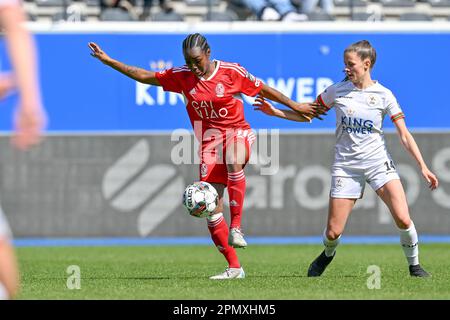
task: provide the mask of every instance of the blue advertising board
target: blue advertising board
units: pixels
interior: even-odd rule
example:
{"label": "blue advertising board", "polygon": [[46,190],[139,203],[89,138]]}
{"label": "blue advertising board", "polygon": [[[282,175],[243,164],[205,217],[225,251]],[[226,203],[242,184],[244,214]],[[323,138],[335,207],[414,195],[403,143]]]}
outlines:
{"label": "blue advertising board", "polygon": [[[410,128],[450,128],[450,109],[447,105],[450,82],[450,33],[353,33],[345,32],[287,33],[275,32],[271,33],[205,33],[212,49],[212,58],[232,62],[238,62],[250,72],[267,83],[276,87],[294,100],[301,101],[311,101],[330,84],[343,79],[343,50],[350,44],[362,39],[368,39],[377,50],[378,56],[372,77],[392,90],[396,96],[407,117],[407,123]],[[181,48],[185,33],[122,33],[118,34],[98,33],[36,33],[36,40],[39,52],[40,76],[44,102],[49,115],[49,131],[73,131],[77,132],[90,131],[106,132],[115,131],[164,131],[179,128],[191,128],[181,97],[165,92],[160,88],[139,84],[91,57],[88,42],[93,41],[100,45],[110,56],[129,65],[156,70],[184,64]],[[314,121],[310,124],[292,122],[270,117],[253,110],[250,101],[246,99],[245,115],[252,128],[276,128],[288,130],[333,129],[335,124],[334,111],[322,121]],[[12,96],[5,101],[0,109],[0,131],[11,130],[11,111],[16,98]],[[2,43],[1,58],[3,69],[7,69],[8,63]],[[385,127],[392,128],[390,121],[385,121]]]}

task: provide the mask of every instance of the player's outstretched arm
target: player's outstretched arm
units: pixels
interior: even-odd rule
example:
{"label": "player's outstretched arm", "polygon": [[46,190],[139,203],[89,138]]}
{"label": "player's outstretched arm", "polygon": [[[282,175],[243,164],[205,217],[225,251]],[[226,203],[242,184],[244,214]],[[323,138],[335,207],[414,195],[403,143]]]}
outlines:
{"label": "player's outstretched arm", "polygon": [[275,116],[284,119],[301,122],[310,122],[311,120],[307,117],[297,112],[290,110],[283,110],[276,108],[270,103],[266,100],[260,95],[255,99],[255,103],[252,105],[255,107],[254,110],[259,111],[271,116]]}
{"label": "player's outstretched arm", "polygon": [[431,190],[437,189],[439,183],[437,178],[434,173],[429,170],[422,156],[419,148],[413,137],[407,128],[404,119],[398,119],[395,123],[398,135],[402,144],[405,148],[412,156],[416,161],[420,169],[423,176],[428,183]]}
{"label": "player's outstretched arm", "polygon": [[106,65],[107,65],[127,76],[137,81],[144,83],[159,86],[161,85],[155,75],[156,73],[152,71],[132,66],[127,65],[119,61],[112,58],[103,51],[100,46],[93,42],[89,42],[88,46],[91,50],[91,56],[96,58]]}
{"label": "player's outstretched arm", "polygon": [[313,103],[300,103],[296,102],[289,98],[279,91],[267,85],[263,84],[263,87],[260,92],[260,95],[266,98],[284,105],[308,118],[317,118],[321,120],[323,119],[319,115],[326,115],[326,109],[319,104]]}

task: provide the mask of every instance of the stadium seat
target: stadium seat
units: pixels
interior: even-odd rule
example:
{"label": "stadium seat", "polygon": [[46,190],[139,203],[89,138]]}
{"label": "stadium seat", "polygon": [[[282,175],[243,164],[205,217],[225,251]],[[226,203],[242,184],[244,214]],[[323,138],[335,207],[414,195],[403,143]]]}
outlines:
{"label": "stadium seat", "polygon": [[118,8],[106,8],[100,13],[100,17],[99,17],[101,21],[134,21],[135,19],[125,10]]}
{"label": "stadium seat", "polygon": [[147,21],[184,21],[184,17],[181,15],[173,11],[167,13],[163,11],[160,11],[160,12],[153,14],[147,18]]}
{"label": "stadium seat", "polygon": [[52,21],[55,22],[60,22],[64,21],[71,22],[81,22],[86,21],[86,17],[84,14],[73,12],[74,13],[66,12],[64,10],[56,13],[52,16]]}
{"label": "stadium seat", "polygon": [[203,21],[217,21],[228,22],[235,21],[239,20],[239,19],[236,13],[232,11],[227,10],[225,11],[213,11],[209,12],[204,16]]}
{"label": "stadium seat", "polygon": [[27,15],[27,20],[30,21],[37,21],[38,19],[38,17],[34,14],[28,12]]}
{"label": "stadium seat", "polygon": [[248,20],[246,19],[252,20],[256,20],[256,15],[247,7],[243,4],[241,0],[230,0],[228,1],[227,2],[227,10],[232,11],[236,13],[238,17],[238,20]]}
{"label": "stadium seat", "polygon": [[382,14],[366,12],[356,12],[352,14],[351,19],[351,20],[356,21],[366,21],[370,22],[381,21],[385,20]]}
{"label": "stadium seat", "polygon": [[85,0],[86,5],[90,7],[99,7],[100,5],[100,0]]}
{"label": "stadium seat", "polygon": [[358,7],[362,7],[367,6],[367,5],[369,1],[367,0],[334,0],[334,5],[337,7],[352,7],[350,6]]}
{"label": "stadium seat", "polygon": [[[217,6],[220,4],[220,0],[184,0],[185,4],[188,6],[207,6],[209,5],[213,6]],[[210,1],[210,4],[209,3]]]}
{"label": "stadium seat", "polygon": [[433,7],[450,7],[450,0],[427,0],[428,3]]}
{"label": "stadium seat", "polygon": [[62,7],[69,4],[70,2],[70,0],[36,0],[35,2],[37,6],[44,7]]}
{"label": "stadium seat", "polygon": [[333,16],[324,12],[319,11],[315,11],[308,14],[308,19],[311,21],[334,21],[335,19]]}
{"label": "stadium seat", "polygon": [[407,12],[400,15],[399,18],[400,21],[433,21],[432,16],[429,15],[424,13],[411,12]]}
{"label": "stadium seat", "polygon": [[380,3],[385,7],[414,7],[416,3],[414,0],[380,0]]}

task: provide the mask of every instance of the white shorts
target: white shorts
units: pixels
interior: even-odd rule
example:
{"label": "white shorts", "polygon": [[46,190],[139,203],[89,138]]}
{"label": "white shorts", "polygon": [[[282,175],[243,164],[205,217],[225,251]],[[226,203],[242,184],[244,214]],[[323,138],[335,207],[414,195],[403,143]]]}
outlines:
{"label": "white shorts", "polygon": [[9,225],[5,216],[0,206],[0,239],[6,238],[10,238],[12,237],[12,233]]}
{"label": "white shorts", "polygon": [[333,170],[332,182],[331,183],[330,197],[335,198],[343,198],[358,199],[363,197],[366,182],[370,185],[373,190],[376,191],[390,181],[400,178],[395,168],[393,161],[389,159],[389,161],[364,169],[340,168],[337,170]]}

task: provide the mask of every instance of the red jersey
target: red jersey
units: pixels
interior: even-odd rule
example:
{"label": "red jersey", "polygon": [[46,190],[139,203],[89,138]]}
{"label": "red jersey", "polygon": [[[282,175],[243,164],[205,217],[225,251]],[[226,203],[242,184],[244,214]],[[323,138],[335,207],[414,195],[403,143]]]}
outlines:
{"label": "red jersey", "polygon": [[245,120],[241,93],[251,96],[256,96],[262,88],[262,84],[261,80],[257,79],[237,63],[231,63],[215,60],[216,64],[215,70],[208,79],[199,78],[186,66],[178,67],[166,70],[156,73],[156,77],[159,81],[165,91],[170,91],[180,93],[184,96],[187,110],[192,126],[196,129],[194,122],[201,121],[202,126],[202,133],[206,130],[212,128],[218,129],[222,131],[229,129],[250,129],[249,124]]}

